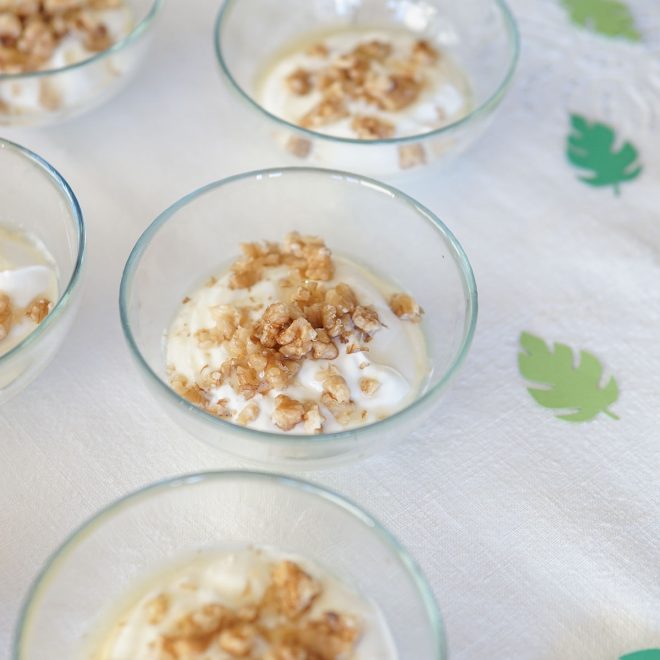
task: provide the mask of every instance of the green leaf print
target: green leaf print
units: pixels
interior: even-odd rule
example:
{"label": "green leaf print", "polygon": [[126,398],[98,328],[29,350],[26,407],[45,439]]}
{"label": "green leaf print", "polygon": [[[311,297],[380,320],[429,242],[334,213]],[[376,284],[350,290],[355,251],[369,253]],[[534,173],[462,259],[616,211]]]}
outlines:
{"label": "green leaf print", "polygon": [[617,152],[614,148],[615,136],[613,129],[604,124],[596,122],[590,122],[580,115],[572,114],[571,119],[572,132],[568,135],[567,150],[567,156],[570,162],[577,167],[591,171],[589,175],[578,177],[584,182],[592,186],[613,186],[616,194],[620,192],[619,187],[621,183],[635,179],[642,170],[642,166],[637,163],[638,153],[634,146],[626,141]]}
{"label": "green leaf print", "polygon": [[555,343],[553,352],[543,340],[524,331],[519,339],[523,351],[518,354],[519,371],[526,380],[546,386],[544,388],[528,387],[529,393],[541,406],[552,409],[569,410],[573,412],[555,415],[560,419],[573,422],[581,422],[593,420],[600,412],[604,413],[614,419],[620,418],[608,409],[619,397],[618,385],[612,376],[602,389],[600,385],[603,372],[603,367],[596,357],[587,351],[580,351],[578,365],[574,366],[574,355],[572,350],[564,344]]}
{"label": "green leaf print", "polygon": [[648,650],[643,650],[624,655],[620,657],[620,660],[660,660],[660,649],[646,649]]}
{"label": "green leaf print", "polygon": [[577,25],[606,36],[615,37],[622,37],[632,41],[641,41],[641,36],[635,25],[634,19],[627,5],[618,0],[560,0],[569,13],[571,20]]}

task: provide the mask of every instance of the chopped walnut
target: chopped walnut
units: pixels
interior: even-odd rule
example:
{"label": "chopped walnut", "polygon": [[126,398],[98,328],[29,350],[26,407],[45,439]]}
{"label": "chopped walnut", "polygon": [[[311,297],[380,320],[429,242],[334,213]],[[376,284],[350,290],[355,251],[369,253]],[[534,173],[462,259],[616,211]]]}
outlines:
{"label": "chopped walnut", "polygon": [[389,77],[389,88],[376,99],[377,104],[383,109],[389,111],[398,111],[412,104],[417,98],[421,90],[421,84],[416,79],[409,75],[394,74]]}
{"label": "chopped walnut", "polygon": [[326,96],[299,120],[300,125],[306,128],[315,128],[327,125],[349,116],[349,112],[343,98],[336,96]]}
{"label": "chopped walnut", "polygon": [[360,389],[364,394],[368,396],[372,396],[380,387],[380,382],[375,379],[366,377],[362,377],[359,381],[359,385]]}
{"label": "chopped walnut", "polygon": [[338,348],[324,329],[319,329],[317,332],[317,339],[312,342],[312,355],[313,359],[320,360],[318,359],[332,360],[338,357],[339,352]]}
{"label": "chopped walnut", "polygon": [[222,650],[234,657],[244,657],[249,655],[256,641],[257,635],[257,631],[251,626],[247,626],[243,624],[221,632],[218,639],[219,645]]}
{"label": "chopped walnut", "polygon": [[299,359],[301,358],[312,350],[312,342],[317,338],[317,333],[309,322],[303,318],[298,318],[292,322],[290,326],[279,334],[277,340],[280,345],[280,351],[285,357]]}
{"label": "chopped walnut", "polygon": [[16,41],[20,37],[22,30],[22,24],[19,18],[14,14],[6,12],[7,13],[0,13],[0,38],[4,43]]}
{"label": "chopped walnut", "polygon": [[354,419],[357,412],[357,405],[352,401],[340,403],[333,396],[326,392],[321,395],[321,403],[326,406],[336,420],[341,424],[345,426],[349,424]]}
{"label": "chopped walnut", "polygon": [[339,403],[345,403],[350,401],[350,390],[346,381],[341,375],[334,375],[326,377],[322,382],[323,388],[333,399]]}
{"label": "chopped walnut", "polygon": [[301,96],[309,94],[312,89],[312,85],[311,74],[307,71],[301,68],[300,67],[287,76],[286,81],[290,91],[295,94]]}
{"label": "chopped walnut", "polygon": [[373,40],[369,42],[363,42],[356,47],[353,52],[357,56],[382,62],[389,57],[392,51],[392,47],[391,44],[377,40]]}
{"label": "chopped walnut", "polygon": [[357,115],[352,120],[351,126],[360,139],[384,139],[392,137],[395,133],[395,126],[390,122],[375,116]]}
{"label": "chopped walnut", "polygon": [[340,314],[350,313],[354,310],[358,303],[356,294],[350,286],[344,283],[340,283],[325,292],[325,302],[329,305],[333,305]]}
{"label": "chopped walnut", "polygon": [[417,166],[422,165],[426,162],[426,155],[423,146],[419,143],[412,143],[408,144],[399,145],[399,164],[402,169],[409,169]]}
{"label": "chopped walnut", "polygon": [[237,418],[237,423],[244,426],[257,419],[260,411],[257,402],[252,401],[247,404],[239,414]]}
{"label": "chopped walnut", "polygon": [[13,308],[11,299],[7,294],[0,292],[0,340],[2,340],[8,336],[13,324]]}
{"label": "chopped walnut", "polygon": [[318,404],[311,401],[304,402],[304,428],[307,433],[321,433],[323,429],[323,425],[325,421],[325,418],[321,412]]}
{"label": "chopped walnut", "polygon": [[320,619],[311,619],[300,632],[299,636],[305,647],[313,653],[318,653],[320,658],[334,659],[344,657],[352,650],[360,634],[360,629],[357,621],[354,617],[343,615],[333,611],[325,611]]}
{"label": "chopped walnut", "polygon": [[289,431],[294,428],[297,424],[303,420],[304,416],[304,407],[302,403],[285,395],[278,395],[275,400],[276,404],[275,408],[272,414],[273,423],[282,430]]}
{"label": "chopped walnut", "polygon": [[439,52],[432,46],[428,40],[421,39],[416,42],[412,50],[412,56],[415,61],[422,64],[427,65],[435,63],[439,57]]}
{"label": "chopped walnut", "polygon": [[337,310],[334,306],[326,304],[322,309],[322,315],[323,327],[326,331],[329,337],[333,338],[338,336],[342,333],[344,326],[342,319],[338,317]]}
{"label": "chopped walnut", "polygon": [[274,567],[271,574],[274,597],[280,609],[290,618],[297,618],[310,608],[321,592],[321,585],[298,565],[290,561],[283,561]]}
{"label": "chopped walnut", "polygon": [[403,320],[408,320],[415,323],[419,322],[423,313],[422,309],[412,296],[404,293],[398,293],[391,296],[389,303],[391,310],[395,315]]}
{"label": "chopped walnut", "polygon": [[302,236],[297,232],[293,232],[286,237],[284,248],[285,253],[304,260],[304,264],[302,268],[302,274],[306,279],[325,281],[332,279],[334,272],[334,266],[331,252],[320,238],[311,236]]}
{"label": "chopped walnut", "polygon": [[229,622],[233,622],[234,618],[233,613],[227,608],[222,605],[215,603],[209,603],[187,614],[176,621],[169,632],[171,637],[191,637],[208,635],[215,632],[225,625]]}
{"label": "chopped walnut", "polygon": [[309,47],[306,52],[309,56],[313,57],[322,58],[327,58],[329,54],[329,50],[327,46],[321,42],[318,42]]}
{"label": "chopped walnut", "polygon": [[371,307],[357,306],[352,314],[352,320],[356,327],[368,335],[372,335],[381,328],[381,324],[377,311]]}
{"label": "chopped walnut", "polygon": [[145,608],[148,622],[153,625],[157,625],[162,621],[169,610],[170,604],[170,600],[168,594],[161,594],[146,603]]}
{"label": "chopped walnut", "polygon": [[290,153],[299,158],[305,159],[310,155],[312,148],[312,143],[309,139],[293,135],[287,139],[286,148]]}

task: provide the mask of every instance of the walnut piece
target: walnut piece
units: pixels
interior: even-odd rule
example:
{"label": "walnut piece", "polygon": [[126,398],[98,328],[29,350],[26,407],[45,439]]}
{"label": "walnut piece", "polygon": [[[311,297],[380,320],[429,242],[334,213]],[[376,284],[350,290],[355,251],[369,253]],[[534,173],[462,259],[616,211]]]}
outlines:
{"label": "walnut piece", "polygon": [[257,403],[251,400],[243,409],[239,414],[237,418],[237,423],[244,426],[257,419],[259,415],[259,407]]}
{"label": "walnut piece", "polygon": [[0,340],[6,338],[11,330],[13,323],[13,308],[11,298],[6,294],[0,291]]}
{"label": "walnut piece", "polygon": [[341,97],[335,96],[326,96],[302,117],[298,123],[305,128],[317,128],[331,124],[349,116],[349,112],[345,102]]}
{"label": "walnut piece", "polygon": [[389,305],[393,313],[399,318],[403,320],[408,320],[414,323],[420,322],[423,313],[422,309],[411,295],[403,293],[392,294],[389,301]]}
{"label": "walnut piece", "polygon": [[364,394],[368,396],[372,396],[380,387],[380,382],[375,379],[366,377],[362,377],[359,381],[359,385],[360,389]]}
{"label": "walnut piece", "polygon": [[299,67],[286,77],[286,81],[289,89],[294,95],[303,96],[309,94],[312,89],[312,85],[311,74],[307,71]]}
{"label": "walnut piece", "polygon": [[426,156],[423,145],[419,143],[412,143],[408,144],[399,145],[399,164],[402,169],[409,169],[417,166],[422,165],[426,162]]}
{"label": "walnut piece", "polygon": [[170,597],[166,594],[160,594],[146,603],[145,608],[148,622],[153,625],[157,625],[162,621],[169,610],[170,606]]}
{"label": "walnut piece", "polygon": [[428,40],[420,39],[414,45],[412,51],[412,56],[415,61],[424,65],[434,64],[439,59],[439,52],[432,46]]}
{"label": "walnut piece", "polygon": [[276,565],[271,572],[272,585],[275,598],[281,611],[290,618],[297,618],[310,608],[321,592],[321,585],[298,565],[290,561],[283,561]]}
{"label": "walnut piece", "polygon": [[304,427],[306,432],[312,434],[322,432],[325,419],[321,412],[318,404],[311,401],[304,402]]}
{"label": "walnut piece", "polygon": [[352,314],[352,320],[356,327],[368,335],[372,335],[381,328],[381,324],[377,311],[371,307],[357,306]]}
{"label": "walnut piece", "polygon": [[375,116],[355,115],[351,123],[351,128],[355,131],[359,138],[371,140],[378,139],[385,139],[394,136],[395,132],[395,126],[390,122]]}
{"label": "walnut piece", "polygon": [[273,423],[282,430],[289,431],[294,428],[297,424],[303,420],[305,411],[302,403],[285,395],[281,394],[275,398],[276,404],[272,416]]}

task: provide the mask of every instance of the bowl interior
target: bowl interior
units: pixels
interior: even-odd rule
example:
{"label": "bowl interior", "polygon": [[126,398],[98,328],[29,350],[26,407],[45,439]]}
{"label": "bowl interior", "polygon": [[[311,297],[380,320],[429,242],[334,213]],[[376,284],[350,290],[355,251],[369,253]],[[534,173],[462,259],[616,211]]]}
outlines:
{"label": "bowl interior", "polygon": [[70,192],[57,173],[38,157],[8,142],[0,141],[0,195],[3,202],[0,208],[0,225],[19,229],[35,236],[43,243],[54,259],[58,270],[59,296],[63,295],[76,267],[80,248],[80,230],[77,205],[72,199]]}
{"label": "bowl interior", "polygon": [[328,29],[362,26],[369,28],[406,28],[435,43],[451,56],[466,73],[471,84],[475,111],[497,97],[512,74],[518,51],[517,33],[511,13],[502,0],[390,0],[361,0],[335,1],[283,0],[277,3],[266,0],[226,0],[216,26],[216,48],[222,68],[243,95],[258,106],[254,96],[257,81],[263,70],[284,47],[302,37]]}
{"label": "bowl interior", "polygon": [[476,293],[471,270],[464,253],[449,231],[426,210],[398,191],[373,181],[345,173],[296,168],[241,175],[203,188],[178,202],[159,217],[143,235],[129,259],[122,284],[121,304],[124,329],[139,358],[164,385],[167,379],[162,339],[184,297],[214,274],[221,273],[239,253],[239,243],[263,240],[280,241],[290,230],[322,237],[333,253],[354,260],[414,296],[426,311],[423,324],[429,355],[427,391],[444,381],[460,360],[469,343],[475,319]]}
{"label": "bowl interior", "polygon": [[313,560],[372,599],[384,613],[402,658],[420,657],[431,659],[443,658],[444,643],[440,619],[430,591],[412,561],[391,536],[360,510],[338,497],[309,484],[275,476],[252,473],[217,473],[181,479],[146,489],[109,508],[75,534],[44,571],[31,593],[17,632],[17,657],[22,660],[81,657],[81,647],[94,641],[94,629],[112,619],[133,589],[160,569],[202,550],[225,550],[252,545],[275,547]]}

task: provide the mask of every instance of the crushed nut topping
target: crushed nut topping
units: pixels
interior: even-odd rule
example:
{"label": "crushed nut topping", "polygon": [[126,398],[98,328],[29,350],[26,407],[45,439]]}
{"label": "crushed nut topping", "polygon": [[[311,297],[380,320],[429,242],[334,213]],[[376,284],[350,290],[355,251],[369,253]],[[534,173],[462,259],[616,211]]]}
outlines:
{"label": "crushed nut topping", "polygon": [[[0,73],[20,73],[40,70],[48,63],[58,45],[66,38],[70,36],[76,37],[89,52],[99,52],[107,49],[114,43],[108,27],[104,21],[101,12],[108,9],[117,9],[124,6],[124,0],[1,0],[0,5]],[[55,101],[52,94],[42,87],[41,95],[51,94],[47,99],[52,105]]]}
{"label": "crushed nut topping", "polygon": [[426,154],[423,145],[419,143],[412,143],[400,145],[398,150],[399,154],[399,164],[401,169],[408,169],[425,164],[426,162]]}
{"label": "crushed nut topping", "polygon": [[398,293],[391,296],[389,303],[390,308],[395,315],[403,320],[408,320],[414,323],[420,322],[423,313],[422,309],[411,295],[403,293]]}
{"label": "crushed nut topping", "polygon": [[303,420],[305,412],[304,407],[302,403],[285,395],[278,395],[276,398],[276,405],[272,415],[273,423],[279,428],[284,431],[289,431],[294,428],[297,424]]}
{"label": "crushed nut topping", "polygon": [[306,51],[308,55],[321,61],[321,65],[314,65],[312,70],[297,68],[286,77],[285,83],[290,92],[298,96],[305,96],[316,92],[322,98],[298,120],[299,125],[313,129],[329,125],[350,117],[352,129],[360,139],[382,139],[394,136],[396,128],[393,123],[377,115],[351,114],[349,103],[359,102],[387,112],[397,112],[416,103],[427,81],[426,69],[434,65],[440,57],[438,52],[427,40],[417,40],[405,59],[395,57],[392,44],[381,40],[373,40],[360,43],[350,51],[335,53],[331,58],[328,46],[319,42]]}
{"label": "crushed nut topping", "polygon": [[302,96],[308,94],[312,89],[312,81],[310,73],[300,68],[299,68],[288,75],[286,79],[289,90],[294,94]]}
{"label": "crushed nut topping", "polygon": [[6,338],[11,330],[13,323],[13,308],[11,299],[7,294],[0,292],[0,340]]}
{"label": "crushed nut topping", "polygon": [[260,599],[235,609],[213,602],[202,605],[173,621],[165,618],[171,608],[169,595],[162,594],[144,605],[148,623],[159,627],[158,634],[151,648],[159,654],[155,656],[161,660],[200,660],[215,648],[219,648],[232,658],[251,658],[255,660],[341,660],[350,656],[362,634],[360,621],[352,614],[328,610],[312,613],[312,607],[323,595],[323,584],[292,561],[283,561],[271,566],[270,581]]}
{"label": "crushed nut topping", "polygon": [[388,121],[374,116],[356,115],[352,121],[351,126],[360,139],[383,139],[392,137],[395,132],[395,125]]}
{"label": "crushed nut topping", "polygon": [[9,295],[0,290],[0,341],[6,338],[14,326],[21,322],[22,319],[26,317],[35,324],[40,324],[46,317],[52,308],[52,303],[44,297],[38,297],[34,299],[24,308],[17,307],[13,302]]}
{"label": "crushed nut topping", "polygon": [[370,396],[374,394],[380,387],[380,382],[377,380],[372,378],[362,377],[359,381],[359,385],[361,390],[365,395]]}
{"label": "crushed nut topping", "polygon": [[[368,412],[359,410],[346,379],[332,363],[340,356],[341,345],[347,355],[369,352],[367,344],[384,326],[375,307],[362,303],[353,288],[344,282],[333,282],[335,267],[330,250],[321,239],[292,232],[281,242],[243,243],[241,257],[231,266],[227,281],[230,289],[248,289],[269,276],[268,269],[285,267],[286,277],[276,274],[282,297],[267,304],[260,304],[247,292],[248,305],[217,304],[209,308],[214,325],[197,329],[193,334],[187,325],[184,331],[204,350],[208,361],[192,380],[170,368],[169,377],[173,389],[186,400],[212,414],[248,426],[260,417],[262,397],[270,395],[276,404],[265,408],[276,428],[285,432],[303,429],[305,433],[322,433],[329,414],[343,426],[368,418]],[[322,391],[314,401],[289,393],[305,361],[320,361],[319,379]],[[402,293],[391,296],[390,303],[393,312],[405,320],[418,321],[422,311],[410,296]],[[380,384],[372,379],[361,378],[354,394],[374,395]],[[218,397],[217,392],[226,385],[244,401],[234,409],[227,399]],[[370,363],[360,360],[359,369],[367,368]]]}

